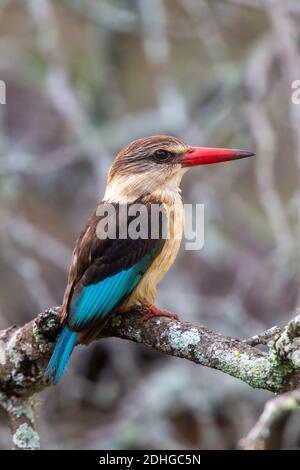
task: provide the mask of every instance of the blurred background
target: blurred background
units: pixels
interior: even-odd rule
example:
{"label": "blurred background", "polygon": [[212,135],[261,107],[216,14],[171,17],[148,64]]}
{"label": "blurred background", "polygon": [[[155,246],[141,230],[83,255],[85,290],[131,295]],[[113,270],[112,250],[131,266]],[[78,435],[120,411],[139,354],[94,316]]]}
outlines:
{"label": "blurred background", "polygon": [[[146,135],[168,133],[184,138],[189,144],[251,149],[257,153],[255,159],[198,169],[187,175],[183,182],[184,202],[205,203],[205,247],[199,251],[184,251],[160,286],[157,304],[177,313],[185,320],[206,326],[233,337],[246,338],[277,324],[284,325],[300,306],[300,107],[291,101],[293,80],[300,79],[299,45],[300,1],[275,0],[0,0],[0,79],[6,81],[6,104],[0,105],[0,328],[27,322],[46,307],[61,304],[72,250],[79,231],[103,194],[107,170],[116,152],[129,141]],[[43,448],[72,448],[233,449],[255,423],[270,393],[251,389],[245,384],[221,373],[179,359],[167,357],[144,347],[116,339],[105,339],[87,347],[76,348],[68,370],[60,384],[40,394],[38,424]],[[300,448],[299,411],[283,420],[272,437],[274,447]],[[10,447],[10,434],[5,414],[0,411],[0,448]]]}

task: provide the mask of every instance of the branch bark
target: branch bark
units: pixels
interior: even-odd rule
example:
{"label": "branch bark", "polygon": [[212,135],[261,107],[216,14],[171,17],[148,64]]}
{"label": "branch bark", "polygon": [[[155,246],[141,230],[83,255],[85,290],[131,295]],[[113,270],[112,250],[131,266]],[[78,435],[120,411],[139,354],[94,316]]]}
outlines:
{"label": "branch bark", "polygon": [[[146,307],[140,306],[125,314],[117,314],[111,319],[102,332],[102,337],[116,337],[144,344],[166,354],[186,359],[198,364],[219,370],[243,381],[252,387],[264,389],[278,393],[290,392],[300,386],[300,315],[295,318],[281,331],[279,327],[274,327],[263,334],[245,341],[224,336],[203,326],[198,326],[164,317],[153,318],[143,323],[142,318],[148,311]],[[10,418],[14,445],[16,449],[39,449],[39,437],[34,426],[34,394],[52,384],[44,380],[44,372],[60,331],[60,307],[55,307],[41,313],[33,320],[21,327],[13,326],[0,332],[0,403],[8,413]],[[260,434],[256,438],[257,428],[260,433],[261,419],[259,425],[247,439],[247,446],[255,446],[260,439]],[[267,353],[257,349],[256,345],[269,339]]]}
{"label": "branch bark", "polygon": [[[243,381],[252,387],[268,390],[272,392],[281,393],[296,389],[300,385],[299,352],[300,347],[298,335],[300,322],[300,315],[291,321],[280,335],[276,328],[276,334],[270,342],[268,352],[264,352],[242,341],[222,335],[203,326],[194,326],[189,323],[178,321],[164,317],[156,318],[143,322],[142,318],[147,311],[147,307],[136,307],[125,315],[116,314],[103,330],[102,337],[117,337],[144,344],[166,354],[186,359],[198,364],[219,370]],[[21,327],[14,326],[0,332],[0,393],[7,398],[16,397],[28,398],[52,384],[44,380],[44,371],[53,350],[55,342],[60,330],[59,321],[60,308],[56,307],[39,314],[35,319]]]}
{"label": "branch bark", "polygon": [[0,394],[0,403],[7,412],[10,420],[12,434],[12,438],[14,449],[19,450],[36,450],[40,448],[40,440],[39,435],[35,429],[35,417],[34,413],[36,405],[34,398],[25,398],[14,396],[8,397],[4,394]]}

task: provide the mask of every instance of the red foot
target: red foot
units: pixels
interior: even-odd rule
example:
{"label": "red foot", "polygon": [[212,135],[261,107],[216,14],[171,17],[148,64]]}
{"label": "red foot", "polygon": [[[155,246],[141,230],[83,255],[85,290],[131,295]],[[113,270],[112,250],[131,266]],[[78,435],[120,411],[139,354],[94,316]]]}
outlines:
{"label": "red foot", "polygon": [[146,322],[147,321],[151,318],[154,317],[158,317],[163,316],[174,319],[179,320],[179,319],[178,315],[175,314],[167,311],[165,310],[161,310],[153,305],[151,304],[145,304],[148,308],[149,306],[149,311],[143,316],[142,321],[142,322]]}

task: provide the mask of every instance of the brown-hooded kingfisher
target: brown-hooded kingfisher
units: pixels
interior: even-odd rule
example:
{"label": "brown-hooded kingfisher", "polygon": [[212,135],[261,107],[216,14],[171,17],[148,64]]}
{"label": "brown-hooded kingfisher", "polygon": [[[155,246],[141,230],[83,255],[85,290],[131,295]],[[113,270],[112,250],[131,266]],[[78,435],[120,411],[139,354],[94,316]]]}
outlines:
{"label": "brown-hooded kingfisher", "polygon": [[[138,302],[150,307],[145,320],[154,315],[173,315],[165,311],[160,310],[153,305],[156,295],[156,287],[174,261],[178,253],[184,227],[184,213],[180,190],[180,183],[183,175],[189,168],[194,166],[235,160],[255,155],[248,151],[217,148],[191,147],[180,139],[165,135],[158,135],[137,140],[129,144],[118,153],[109,171],[105,195],[100,203],[101,215],[98,210],[92,214],[77,241],[73,254],[61,315],[62,330],[46,372],[46,378],[54,377],[54,384],[61,378],[76,342],[86,344],[96,337],[112,314],[116,311],[125,312]],[[163,237],[161,229],[157,237],[124,238],[119,236],[119,231],[113,238],[99,232],[99,222],[109,205],[113,205],[118,211],[124,205],[129,206],[137,202],[149,212],[153,204],[161,204],[165,212],[164,223],[168,225],[168,237]],[[174,220],[177,224],[175,237]],[[131,220],[129,216],[127,223]]]}

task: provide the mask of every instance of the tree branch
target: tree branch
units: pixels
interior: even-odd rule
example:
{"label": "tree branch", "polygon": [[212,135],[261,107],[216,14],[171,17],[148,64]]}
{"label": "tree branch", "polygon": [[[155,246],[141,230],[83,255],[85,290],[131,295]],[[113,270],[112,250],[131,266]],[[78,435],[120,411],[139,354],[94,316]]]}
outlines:
{"label": "tree branch", "polygon": [[35,424],[34,411],[36,403],[33,397],[27,398],[12,396],[9,398],[4,394],[0,394],[0,403],[7,412],[10,419],[13,443],[16,450],[36,450],[40,448],[40,440],[39,435],[35,429]]}
{"label": "tree branch", "polygon": [[[163,317],[155,318],[143,322],[143,317],[148,311],[146,307],[140,306],[125,314],[116,314],[105,327],[101,337],[116,337],[144,344],[166,354],[186,359],[198,364],[216,369],[239,379],[254,388],[259,388],[278,393],[289,392],[299,387],[300,377],[300,339],[300,315],[293,319],[282,331],[277,327],[249,340],[243,341],[224,336],[203,326],[194,326],[189,323]],[[55,307],[41,313],[34,319],[22,327],[13,326],[0,332],[0,403],[8,413],[10,418],[14,445],[16,449],[39,449],[39,437],[34,427],[34,394],[52,384],[44,380],[44,372],[54,347],[60,328],[60,307]],[[255,446],[264,427],[266,413],[269,422],[269,411],[273,405],[271,401],[255,429],[247,438],[245,446]],[[264,352],[254,347],[261,341],[265,343],[268,338],[268,352]]]}
{"label": "tree branch", "polygon": [[246,450],[266,450],[268,441],[271,437],[272,429],[277,422],[288,413],[292,411],[300,408],[300,390],[298,389],[284,394],[268,401],[265,406],[264,410],[259,419],[247,436],[241,442],[241,446]]}
{"label": "tree branch", "polygon": [[[224,336],[203,326],[194,326],[188,323],[169,319],[165,317],[154,318],[143,323],[142,318],[147,311],[146,307],[136,307],[126,314],[116,314],[106,326],[102,332],[102,337],[114,336],[144,344],[166,354],[180,357],[201,365],[217,369],[241,380],[255,388],[259,388],[279,393],[295,389],[299,386],[300,374],[298,358],[300,349],[299,340],[296,336],[300,319],[300,315],[291,321],[279,337],[277,328],[275,337],[269,344],[269,352],[263,352],[245,342]],[[60,328],[59,323],[59,316],[60,308],[56,307],[39,314],[36,318],[22,327],[14,326],[0,332],[0,392],[9,398],[14,396],[27,398],[51,384],[47,383],[44,378],[44,371],[53,349]]]}

